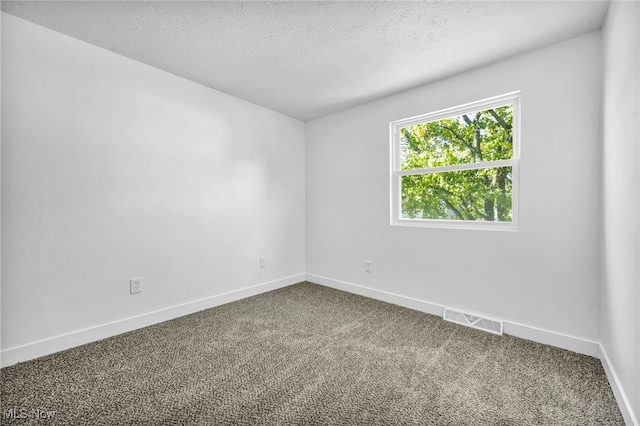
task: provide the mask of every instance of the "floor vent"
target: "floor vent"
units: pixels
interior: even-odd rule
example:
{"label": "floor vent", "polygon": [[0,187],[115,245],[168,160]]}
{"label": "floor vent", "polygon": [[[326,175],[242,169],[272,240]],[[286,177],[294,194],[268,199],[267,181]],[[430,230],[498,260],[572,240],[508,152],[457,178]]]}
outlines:
{"label": "floor vent", "polygon": [[443,316],[443,319],[448,321],[467,326],[489,332],[494,334],[501,335],[503,334],[503,321],[491,319],[472,314],[462,312],[445,308]]}

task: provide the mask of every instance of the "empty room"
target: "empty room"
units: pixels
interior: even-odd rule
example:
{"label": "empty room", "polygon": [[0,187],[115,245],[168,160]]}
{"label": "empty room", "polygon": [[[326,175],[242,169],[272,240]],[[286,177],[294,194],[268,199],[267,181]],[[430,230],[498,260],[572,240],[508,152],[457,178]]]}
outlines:
{"label": "empty room", "polygon": [[1,1],[1,169],[0,424],[138,425],[640,425],[640,3],[636,1],[520,1]]}

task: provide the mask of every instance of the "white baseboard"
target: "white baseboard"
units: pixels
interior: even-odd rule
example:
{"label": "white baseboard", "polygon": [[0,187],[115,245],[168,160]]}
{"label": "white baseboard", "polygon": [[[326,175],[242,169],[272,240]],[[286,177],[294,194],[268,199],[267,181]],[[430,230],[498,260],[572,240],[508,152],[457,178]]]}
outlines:
{"label": "white baseboard", "polygon": [[598,358],[600,354],[599,348],[599,344],[596,342],[564,334],[532,326],[520,324],[515,322],[504,321],[504,333],[507,334],[536,342],[564,349],[578,353]]}
{"label": "white baseboard", "polygon": [[639,426],[640,424],[636,415],[634,415],[633,409],[627,396],[619,382],[618,377],[611,363],[607,353],[603,346],[600,343],[599,347],[600,353],[599,357],[601,361],[611,387],[623,417],[627,426]]}
{"label": "white baseboard", "polygon": [[[312,274],[306,274],[307,281],[371,298],[427,313],[442,317],[444,310],[444,306],[430,302],[385,291],[374,289],[359,285]],[[504,333],[536,342],[550,345],[575,352],[595,357],[600,357],[599,343],[559,333],[504,320],[503,324]]]}
{"label": "white baseboard", "polygon": [[427,313],[438,316],[442,316],[444,312],[444,307],[440,305],[417,299],[385,291],[374,289],[367,287],[312,274],[306,274],[306,281],[328,287],[386,302]]}
{"label": "white baseboard", "polygon": [[170,307],[115,321],[67,333],[16,347],[5,349],[0,352],[0,366],[4,367],[88,343],[193,313],[287,286],[305,281],[306,274],[299,274],[280,279],[255,285]]}

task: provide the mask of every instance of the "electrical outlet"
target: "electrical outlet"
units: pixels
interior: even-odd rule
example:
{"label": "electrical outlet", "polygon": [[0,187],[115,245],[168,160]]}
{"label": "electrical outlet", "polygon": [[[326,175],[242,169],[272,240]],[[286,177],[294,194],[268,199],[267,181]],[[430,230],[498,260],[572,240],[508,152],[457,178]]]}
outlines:
{"label": "electrical outlet", "polygon": [[259,261],[260,268],[266,268],[267,264],[266,261],[266,257],[261,257],[260,256]]}
{"label": "electrical outlet", "polygon": [[142,277],[137,277],[139,278],[131,278],[130,281],[130,294],[142,293]]}
{"label": "electrical outlet", "polygon": [[372,266],[373,262],[369,260],[366,260],[364,263],[364,268],[365,272],[370,273],[372,272]]}

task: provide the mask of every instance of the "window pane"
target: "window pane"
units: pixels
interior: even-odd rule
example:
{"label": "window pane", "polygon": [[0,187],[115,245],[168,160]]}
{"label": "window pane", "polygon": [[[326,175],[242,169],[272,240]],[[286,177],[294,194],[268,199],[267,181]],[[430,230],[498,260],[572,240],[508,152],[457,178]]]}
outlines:
{"label": "window pane", "polygon": [[508,105],[455,116],[402,128],[400,132],[401,170],[408,170],[420,168],[429,168],[442,166],[508,159],[512,158],[513,152],[513,105]]}
{"label": "window pane", "polygon": [[408,219],[431,219],[477,221],[512,222],[512,167],[489,168],[405,176],[401,176],[401,218]]}

